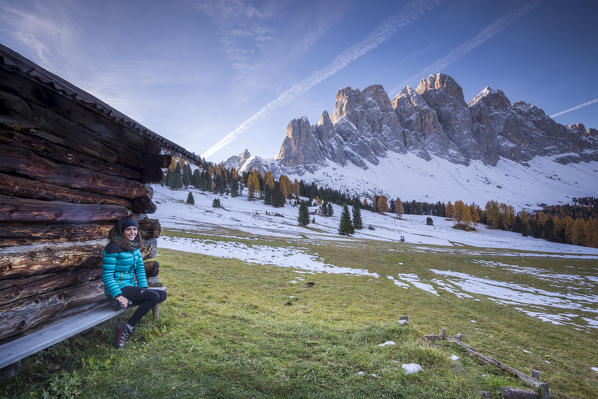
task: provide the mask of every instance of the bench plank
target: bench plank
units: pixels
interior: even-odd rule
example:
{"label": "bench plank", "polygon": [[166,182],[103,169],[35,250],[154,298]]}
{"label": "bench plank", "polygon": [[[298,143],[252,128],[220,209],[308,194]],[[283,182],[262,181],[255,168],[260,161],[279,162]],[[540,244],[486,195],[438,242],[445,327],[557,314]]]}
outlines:
{"label": "bench plank", "polygon": [[114,317],[124,312],[126,309],[116,311],[112,309],[111,304],[105,304],[60,320],[54,323],[50,324],[39,330],[0,346],[0,369],[63,340],[95,326],[102,322]]}
{"label": "bench plank", "polygon": [[[6,343],[0,346],[0,370],[24,358],[84,331],[93,327],[124,312],[129,309],[113,310],[110,303],[103,303],[93,308],[89,308],[73,315],[61,319],[27,335]],[[166,287],[150,287],[153,289],[162,290],[166,290]],[[155,307],[155,317],[158,318],[158,304]]]}

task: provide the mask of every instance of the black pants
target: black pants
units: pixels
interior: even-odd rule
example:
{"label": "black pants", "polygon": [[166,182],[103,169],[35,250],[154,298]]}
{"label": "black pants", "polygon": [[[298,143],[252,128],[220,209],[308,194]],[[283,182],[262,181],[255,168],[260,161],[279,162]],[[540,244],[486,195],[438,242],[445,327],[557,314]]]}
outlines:
{"label": "black pants", "polygon": [[161,290],[156,290],[149,288],[143,288],[131,286],[126,286],[121,289],[123,296],[132,301],[133,305],[139,305],[137,309],[128,322],[129,325],[133,327],[137,324],[144,315],[157,304],[164,301],[167,297],[165,292]]}

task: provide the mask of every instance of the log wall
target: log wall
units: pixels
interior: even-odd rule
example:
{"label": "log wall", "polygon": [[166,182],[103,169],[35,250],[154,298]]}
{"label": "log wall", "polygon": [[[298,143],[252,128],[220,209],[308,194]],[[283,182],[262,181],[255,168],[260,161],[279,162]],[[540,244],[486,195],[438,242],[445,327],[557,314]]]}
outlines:
{"label": "log wall", "polygon": [[[0,45],[0,343],[31,329],[57,319],[67,309],[105,299],[101,274],[101,254],[109,231],[117,220],[130,215],[137,219],[145,245],[142,251],[144,259],[155,258],[160,230],[159,221],[146,215],[155,211],[150,183],[160,182],[162,169],[170,164],[170,155],[163,155],[164,145],[176,146],[145,128],[83,91]],[[149,260],[145,265],[149,276],[157,276],[159,263]]]}

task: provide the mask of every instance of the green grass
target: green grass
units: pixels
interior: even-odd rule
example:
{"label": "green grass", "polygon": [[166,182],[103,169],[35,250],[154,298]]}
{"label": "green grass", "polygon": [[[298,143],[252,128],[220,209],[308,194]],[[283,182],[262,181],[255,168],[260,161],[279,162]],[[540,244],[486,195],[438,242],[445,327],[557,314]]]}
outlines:
{"label": "green grass", "polygon": [[[385,276],[414,272],[424,279],[434,277],[429,268],[448,269],[506,281],[506,272],[472,263],[474,256],[414,252],[410,246],[376,242],[339,242],[322,245],[304,240],[301,246],[332,264],[369,270],[380,274],[380,278],[324,274],[298,274],[291,270],[272,266],[251,265],[235,260],[160,249],[160,279],[168,288],[168,300],[161,305],[159,322],[147,315],[124,350],[112,348],[114,320],[24,360],[22,374],[3,383],[0,394],[7,397],[46,397],[127,398],[163,397],[168,398],[257,398],[264,397],[319,398],[478,398],[482,389],[496,394],[501,385],[521,386],[518,382],[491,366],[481,366],[451,343],[427,344],[422,335],[438,333],[443,326],[449,335],[462,333],[467,344],[529,374],[532,368],[540,370],[542,379],[549,382],[556,397],[595,398],[598,384],[588,362],[598,359],[595,331],[576,331],[571,327],[548,324],[481,297],[480,301],[460,300],[445,291],[436,297],[423,291],[396,287]],[[482,258],[565,272],[564,266],[574,264],[583,272],[592,273],[592,262],[549,258],[512,258],[487,256]],[[420,363],[424,371],[405,376],[400,363]],[[507,276],[517,283],[547,284],[524,275]],[[275,246],[291,244],[280,238],[250,242]],[[397,322],[402,315],[409,315],[410,326],[400,326]],[[379,347],[380,342],[395,341],[395,346]],[[170,231],[167,235],[198,236]],[[449,359],[452,353],[461,359],[455,363]],[[306,280],[291,284],[299,275]],[[48,366],[59,370],[48,374]]]}

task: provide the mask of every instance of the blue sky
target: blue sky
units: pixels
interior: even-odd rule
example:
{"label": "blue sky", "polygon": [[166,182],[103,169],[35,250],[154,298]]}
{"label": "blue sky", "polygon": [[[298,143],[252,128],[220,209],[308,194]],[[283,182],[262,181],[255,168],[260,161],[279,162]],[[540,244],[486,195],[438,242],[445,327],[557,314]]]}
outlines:
{"label": "blue sky", "polygon": [[211,161],[221,161],[247,148],[253,154],[271,158],[278,153],[289,120],[306,115],[314,125],[324,109],[332,112],[337,89],[349,86],[362,89],[372,84],[382,84],[392,99],[405,84],[416,88],[419,80],[439,71],[451,75],[462,87],[467,102],[486,86],[503,90],[512,102],[522,100],[533,104],[553,115],[584,105],[554,117],[561,124],[581,123],[598,129],[598,48],[595,25],[598,15],[598,1],[533,0],[529,1],[418,0],[406,1],[256,1],[240,0],[111,1],[59,1],[0,0],[0,42],[94,95],[145,126]]}

